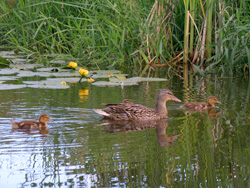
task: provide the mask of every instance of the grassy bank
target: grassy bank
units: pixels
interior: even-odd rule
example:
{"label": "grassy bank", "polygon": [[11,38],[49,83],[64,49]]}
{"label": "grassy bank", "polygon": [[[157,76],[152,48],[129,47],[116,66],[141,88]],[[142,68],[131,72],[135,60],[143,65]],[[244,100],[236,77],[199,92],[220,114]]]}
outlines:
{"label": "grassy bank", "polygon": [[143,75],[157,72],[157,70],[166,70],[170,73],[176,74],[182,77],[187,73],[197,72],[201,75],[211,71],[217,71],[230,74],[249,74],[250,60],[250,21],[249,17],[250,7],[248,1],[241,0],[234,3],[228,0],[217,2],[211,0],[203,1],[201,5],[199,0],[191,1],[186,0],[178,1],[156,1],[134,0],[122,1],[118,0],[108,1],[99,0],[91,1],[57,1],[23,0],[15,1],[0,1],[1,26],[0,31],[0,44],[2,49],[9,48],[17,49],[26,53],[36,61],[47,63],[49,59],[43,54],[69,54],[81,64],[88,67],[103,68],[133,69],[135,73]]}

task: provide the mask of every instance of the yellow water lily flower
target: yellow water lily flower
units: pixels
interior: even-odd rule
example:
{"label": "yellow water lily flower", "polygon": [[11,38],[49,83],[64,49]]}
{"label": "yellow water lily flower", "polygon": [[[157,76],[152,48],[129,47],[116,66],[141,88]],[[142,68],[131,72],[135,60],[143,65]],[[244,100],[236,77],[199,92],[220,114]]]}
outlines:
{"label": "yellow water lily flower", "polygon": [[90,83],[94,82],[95,80],[92,78],[88,78],[87,82],[88,81]]}
{"label": "yellow water lily flower", "polygon": [[71,68],[75,69],[77,67],[77,63],[73,62],[69,62],[68,67]]}
{"label": "yellow water lily flower", "polygon": [[86,77],[89,73],[90,72],[86,69],[81,68],[79,69],[79,73],[81,76],[85,76]]}
{"label": "yellow water lily flower", "polygon": [[68,84],[64,81],[62,81],[61,83],[62,85],[66,85]]}

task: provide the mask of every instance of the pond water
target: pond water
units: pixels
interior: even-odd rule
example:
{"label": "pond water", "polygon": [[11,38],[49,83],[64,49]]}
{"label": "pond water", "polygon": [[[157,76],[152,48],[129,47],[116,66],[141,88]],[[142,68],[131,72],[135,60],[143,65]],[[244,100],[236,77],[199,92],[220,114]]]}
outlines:
{"label": "pond water", "polygon": [[[187,87],[183,87],[183,83],[178,77],[169,81],[153,82],[144,82],[131,86],[99,87],[86,82],[82,83],[69,83],[69,89],[44,89],[27,87],[9,90],[0,90],[0,187],[152,187],[250,187],[250,96],[250,86],[248,80],[228,78],[220,78],[212,76],[204,79],[193,79]],[[103,108],[102,103],[117,103],[126,98],[134,102],[150,107],[154,107],[157,92],[163,88],[168,88],[172,90],[175,96],[182,100],[182,103],[168,102],[169,118],[164,120],[147,124],[115,123],[110,122],[102,126],[102,116],[95,113],[93,108]],[[40,113],[49,114],[53,122],[48,122],[48,129],[27,131],[28,130],[13,131],[10,124],[10,118],[19,121],[25,119],[37,119]],[[202,113],[188,113],[178,107],[186,101],[205,101],[209,95],[214,95],[222,102],[213,111]],[[41,78],[34,76],[32,77],[24,77],[4,82],[21,84],[25,81],[40,80]]]}

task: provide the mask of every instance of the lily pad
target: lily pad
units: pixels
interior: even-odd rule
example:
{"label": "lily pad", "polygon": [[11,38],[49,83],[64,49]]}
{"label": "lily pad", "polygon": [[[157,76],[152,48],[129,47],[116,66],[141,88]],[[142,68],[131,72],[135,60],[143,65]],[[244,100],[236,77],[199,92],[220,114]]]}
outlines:
{"label": "lily pad", "polygon": [[126,80],[139,82],[146,81],[167,81],[167,79],[163,78],[157,78],[143,77],[131,77],[133,78],[129,78]]}
{"label": "lily pad", "polygon": [[16,68],[20,70],[21,69],[33,69],[44,66],[40,64],[30,64],[26,63],[26,60],[25,63],[21,63],[11,64],[10,67]]}
{"label": "lily pad", "polygon": [[55,85],[49,84],[51,85],[41,84],[38,84],[34,85],[28,85],[26,86],[32,88],[47,89],[67,89],[71,86],[66,85],[58,84],[60,85]]}
{"label": "lily pad", "polygon": [[140,82],[145,81],[165,81],[168,79],[160,78],[150,78],[138,77],[134,77],[123,80],[119,80],[118,78],[114,77],[110,77],[109,80],[111,81],[98,81],[93,83],[93,85],[100,86],[104,86],[102,87],[109,86],[127,86],[136,85]]}
{"label": "lily pad", "polygon": [[68,63],[64,60],[53,60],[49,62],[52,64],[60,64],[61,65],[66,64]]}
{"label": "lily pad", "polygon": [[[65,81],[65,79],[51,78],[50,79],[39,81],[23,81],[23,83],[28,84],[27,87],[35,88],[52,89],[66,89],[70,87],[71,86],[61,84],[62,81]],[[79,80],[78,78],[77,81]]]}
{"label": "lily pad", "polygon": [[17,54],[13,51],[0,51],[0,56],[1,56],[7,59],[23,58],[27,57],[26,56],[26,55],[21,53]]}
{"label": "lily pad", "polygon": [[66,71],[64,72],[57,72],[53,73],[53,76],[58,77],[78,77],[79,79],[79,73],[76,71]]}
{"label": "lily pad", "polygon": [[[69,82],[79,82],[80,78],[81,77],[72,77],[70,78],[49,78],[47,79],[48,83],[49,81],[61,83],[62,81]],[[81,82],[85,82],[88,80],[84,78],[83,79],[82,77]]]}
{"label": "lily pad", "polygon": [[19,77],[35,77],[33,76],[48,77],[53,76],[53,74],[52,73],[44,72],[38,72],[26,71],[22,71],[18,74],[16,75]]}
{"label": "lily pad", "polygon": [[5,69],[0,69],[0,75],[9,75],[14,74],[19,72],[19,70],[17,69],[3,68]]}
{"label": "lily pad", "polygon": [[27,62],[27,59],[25,58],[16,58],[11,60],[15,63],[20,63]]}
{"label": "lily pad", "polygon": [[1,78],[0,76],[0,81],[5,81],[12,80],[16,80],[19,78],[15,76],[2,76]]}
{"label": "lily pad", "polygon": [[35,76],[44,77],[79,77],[79,76],[78,72],[51,72],[43,72],[41,71],[37,72],[27,71],[23,71],[21,72],[16,76],[21,77],[31,77]]}
{"label": "lily pad", "polygon": [[98,70],[96,71],[89,71],[89,75],[91,75],[91,77],[95,79],[98,78],[108,78],[110,74],[115,75],[113,76],[118,75],[127,76],[127,74],[121,74],[120,71],[116,70]]}
{"label": "lily pad", "polygon": [[5,90],[18,89],[26,87],[26,85],[20,84],[19,85],[15,84],[0,84],[0,90]]}
{"label": "lily pad", "polygon": [[41,72],[39,71],[44,72],[54,72],[51,70],[53,70],[57,69],[59,73],[60,72],[65,72],[69,71],[64,69],[60,69],[57,67],[48,67],[44,68],[41,68],[37,69],[37,71]]}
{"label": "lily pad", "polygon": [[108,75],[108,73],[115,74],[117,74],[121,72],[118,70],[97,70],[95,71],[90,71],[90,73],[95,74],[99,74],[99,75],[103,74]]}
{"label": "lily pad", "polygon": [[62,85],[29,85],[26,87],[41,89],[67,89],[70,87],[68,85],[64,85],[60,84]]}
{"label": "lily pad", "polygon": [[106,87],[107,86],[127,86],[136,85],[139,83],[135,82],[125,82],[119,81],[121,82],[114,82],[102,81],[99,81],[91,83],[96,86]]}

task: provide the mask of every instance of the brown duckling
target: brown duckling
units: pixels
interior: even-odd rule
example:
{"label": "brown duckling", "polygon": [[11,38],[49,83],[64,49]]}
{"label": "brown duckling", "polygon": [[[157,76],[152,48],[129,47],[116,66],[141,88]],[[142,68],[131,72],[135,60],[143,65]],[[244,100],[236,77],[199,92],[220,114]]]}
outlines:
{"label": "brown duckling", "polygon": [[[128,104],[132,104],[132,103],[129,99],[125,99],[121,102],[125,104],[124,105]],[[112,104],[102,103],[102,105],[107,106],[111,106],[120,105],[121,103],[116,104]]]}
{"label": "brown duckling", "polygon": [[219,102],[218,99],[214,96],[210,96],[209,95],[208,100],[207,104],[206,102],[189,102],[181,106],[180,107],[180,108],[185,109],[197,111],[201,111],[206,109],[213,108],[214,106],[214,104],[221,104],[220,100]]}
{"label": "brown duckling", "polygon": [[11,120],[11,124],[13,129],[40,129],[48,126],[49,125],[45,122],[52,121],[49,117],[49,116],[45,114],[41,114],[39,117],[39,122],[38,122],[34,120],[25,120],[18,122],[14,122],[16,121]]}
{"label": "brown duckling", "polygon": [[113,104],[108,104],[106,108],[102,109],[94,109],[95,112],[102,115],[107,118],[115,120],[155,120],[160,119],[167,118],[168,114],[168,112],[166,106],[166,102],[170,100],[176,101],[177,102],[181,102],[181,100],[175,97],[172,92],[168,89],[163,89],[161,90],[160,90],[157,96],[156,107],[154,108],[149,108],[139,104],[135,104],[130,102],[131,101],[123,101],[122,103],[111,105]]}

